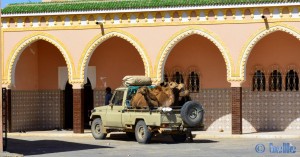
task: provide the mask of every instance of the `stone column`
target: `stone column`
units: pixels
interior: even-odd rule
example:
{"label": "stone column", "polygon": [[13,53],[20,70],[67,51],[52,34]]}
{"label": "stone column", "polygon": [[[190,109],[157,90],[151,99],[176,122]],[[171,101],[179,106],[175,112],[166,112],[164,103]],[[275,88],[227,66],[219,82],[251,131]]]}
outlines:
{"label": "stone column", "polygon": [[76,133],[84,133],[84,93],[83,84],[73,84],[73,132]]}
{"label": "stone column", "polygon": [[[2,125],[2,101],[0,101],[0,125],[1,123],[0,128],[0,138],[1,136],[0,143],[0,153],[3,152],[3,133],[2,128],[3,130]],[[4,63],[1,62],[0,65],[0,81],[2,85],[2,67]],[[1,40],[3,39],[0,39],[0,46],[2,49],[3,45],[2,44],[3,42]],[[1,10],[0,13],[0,25],[2,25],[1,18],[2,20],[1,15],[2,17],[1,12]],[[2,27],[0,27],[0,37],[2,37]],[[1,89],[0,96],[2,99],[2,91]],[[2,62],[2,55],[0,55],[0,59]],[[1,5],[2,1],[0,1],[0,8],[2,8]],[[5,52],[0,52],[3,53]]]}
{"label": "stone column", "polygon": [[[11,120],[11,89],[10,85],[4,84],[2,86],[1,95],[2,93],[1,110],[1,128],[2,130],[1,131],[3,137],[7,137],[7,133],[8,131],[9,133],[12,129]],[[7,138],[1,138],[2,142],[1,145],[1,149],[2,151],[2,147],[6,152],[7,146]],[[6,129],[6,133],[4,135],[3,133],[5,132],[2,132],[5,129]],[[3,112],[2,108],[5,108],[5,113]],[[6,126],[3,125],[4,122]],[[4,113],[5,116],[2,115]],[[4,127],[6,127],[6,128],[2,128]]]}
{"label": "stone column", "polygon": [[232,83],[231,87],[232,93],[232,134],[242,134],[242,90],[241,83]]}
{"label": "stone column", "polygon": [[11,118],[12,117],[11,114],[12,114],[11,109],[11,89],[7,88],[6,93],[6,108],[7,122],[7,126],[8,132],[11,132],[12,131],[12,127]]}

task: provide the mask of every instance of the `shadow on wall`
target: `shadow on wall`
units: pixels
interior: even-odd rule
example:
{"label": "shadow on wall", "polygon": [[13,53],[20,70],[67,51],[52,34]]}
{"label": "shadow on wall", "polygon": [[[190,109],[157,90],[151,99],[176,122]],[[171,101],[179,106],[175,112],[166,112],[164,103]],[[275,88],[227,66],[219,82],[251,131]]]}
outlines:
{"label": "shadow on wall", "polygon": [[244,121],[248,121],[250,123],[243,123],[243,128],[244,132],[263,131],[279,131],[300,130],[300,92],[289,92],[285,91],[279,92],[271,92],[267,91],[261,92],[254,92],[249,89],[243,89],[243,115]]}
{"label": "shadow on wall", "polygon": [[230,132],[231,130],[231,90],[229,87],[228,89],[224,88],[225,89],[201,89],[199,93],[191,93],[192,100],[199,102],[203,107],[205,111],[204,118],[204,120],[205,130],[210,131],[221,131]]}
{"label": "shadow on wall", "polygon": [[25,156],[30,155],[38,155],[54,153],[65,152],[94,149],[107,148],[112,148],[114,147],[104,146],[94,145],[77,143],[61,141],[53,140],[46,140],[32,141],[13,139],[8,139],[8,152],[22,154]]}

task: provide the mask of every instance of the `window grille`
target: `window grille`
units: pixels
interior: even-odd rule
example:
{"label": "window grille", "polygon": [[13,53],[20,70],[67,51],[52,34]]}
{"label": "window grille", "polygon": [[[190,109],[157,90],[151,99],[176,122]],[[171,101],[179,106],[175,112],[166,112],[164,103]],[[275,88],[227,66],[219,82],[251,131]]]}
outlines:
{"label": "window grille", "polygon": [[265,75],[261,70],[257,70],[254,74],[252,82],[252,90],[255,91],[265,91],[266,84]]}
{"label": "window grille", "polygon": [[164,82],[169,82],[169,79],[167,74],[165,72],[164,77]]}
{"label": "window grille", "polygon": [[289,70],[286,75],[285,82],[285,90],[288,91],[298,91],[299,89],[299,80],[297,72],[294,70]]}
{"label": "window grille", "polygon": [[194,71],[193,71],[189,73],[188,80],[188,88],[189,92],[199,92],[200,86],[200,79],[198,73]]}
{"label": "window grille", "polygon": [[183,74],[177,71],[173,74],[172,81],[173,81],[179,84],[180,83],[184,83]]}
{"label": "window grille", "polygon": [[172,71],[172,81],[175,82],[179,84],[180,83],[184,83],[184,74],[180,68],[179,67],[175,67]]}
{"label": "window grille", "polygon": [[281,91],[282,89],[282,75],[279,70],[273,70],[270,75],[269,80],[269,91]]}

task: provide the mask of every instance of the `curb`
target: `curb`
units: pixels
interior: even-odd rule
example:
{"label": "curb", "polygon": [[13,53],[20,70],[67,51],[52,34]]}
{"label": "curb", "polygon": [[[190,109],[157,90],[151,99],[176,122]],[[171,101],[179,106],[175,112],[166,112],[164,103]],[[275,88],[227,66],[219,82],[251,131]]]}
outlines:
{"label": "curb", "polygon": [[8,137],[34,137],[32,136],[37,137],[79,137],[77,138],[82,137],[92,137],[92,134],[90,133],[79,134],[69,133],[8,133]]}
{"label": "curb", "polygon": [[24,155],[20,154],[12,153],[6,152],[2,152],[1,154],[0,152],[0,157],[24,157]]}
{"label": "curb", "polygon": [[210,139],[223,138],[242,139],[300,139],[300,135],[275,135],[270,134],[266,135],[249,134],[233,135],[230,134],[226,135],[209,135],[193,134],[195,139],[203,139],[208,138]]}
{"label": "curb", "polygon": [[300,139],[300,136],[294,135],[296,136],[292,135],[288,136],[287,135],[281,136],[283,135],[253,135],[249,136],[245,135],[224,135],[220,136],[216,135],[218,136],[210,135],[196,135],[195,139],[201,139],[210,138],[208,139],[224,138],[241,139]]}
{"label": "curb", "polygon": [[[300,135],[296,134],[297,135],[277,134],[267,133],[259,134],[261,133],[246,134],[236,135],[228,134],[224,134],[216,132],[207,133],[203,132],[197,132],[192,132],[194,139],[208,139],[225,138],[240,139],[238,138],[245,139],[293,139],[300,139]],[[87,137],[91,138],[93,137],[91,133],[87,132],[83,134],[76,134],[72,132],[30,132],[28,133],[8,133],[8,137],[71,137],[80,138]],[[109,133],[107,137],[111,137]]]}

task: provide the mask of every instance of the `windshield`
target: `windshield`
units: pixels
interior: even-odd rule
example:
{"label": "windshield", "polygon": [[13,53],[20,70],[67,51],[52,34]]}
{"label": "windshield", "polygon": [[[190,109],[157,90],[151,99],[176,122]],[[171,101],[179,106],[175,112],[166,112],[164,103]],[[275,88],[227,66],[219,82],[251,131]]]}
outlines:
{"label": "windshield", "polygon": [[124,91],[116,91],[114,96],[112,100],[112,104],[119,106],[121,106],[123,101]]}

